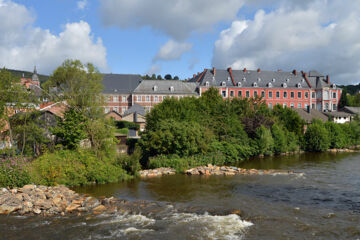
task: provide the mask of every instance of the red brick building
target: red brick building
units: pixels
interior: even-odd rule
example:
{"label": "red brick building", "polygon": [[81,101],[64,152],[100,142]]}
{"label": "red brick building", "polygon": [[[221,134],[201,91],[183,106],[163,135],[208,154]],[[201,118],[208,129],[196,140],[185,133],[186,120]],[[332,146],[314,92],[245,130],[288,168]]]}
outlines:
{"label": "red brick building", "polygon": [[211,87],[215,87],[219,89],[219,93],[225,98],[246,97],[254,97],[261,96],[266,102],[270,108],[276,105],[280,105],[295,108],[305,109],[309,107],[321,111],[336,111],[341,96],[342,90],[336,87],[336,85],[331,83],[329,76],[325,76],[315,71],[310,71],[309,73],[293,71],[294,72],[270,71],[262,71],[259,69],[255,71],[251,71],[246,69],[240,70],[232,70],[232,67],[225,70],[212,68],[214,69],[205,69],[203,72],[193,76],[189,81],[197,84],[197,90],[200,96],[205,91]]}

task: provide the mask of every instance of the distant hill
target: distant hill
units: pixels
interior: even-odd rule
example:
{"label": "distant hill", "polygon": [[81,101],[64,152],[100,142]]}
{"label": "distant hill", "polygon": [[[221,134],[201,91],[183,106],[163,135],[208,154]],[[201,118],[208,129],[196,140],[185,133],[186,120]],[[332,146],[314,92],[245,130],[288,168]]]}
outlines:
{"label": "distant hill", "polygon": [[356,85],[339,85],[339,87],[343,89],[343,90],[352,95],[359,93],[360,89],[360,84]]}
{"label": "distant hill", "polygon": [[[10,72],[11,72],[14,77],[19,78],[23,77],[23,74],[25,78],[31,78],[33,73],[34,72],[31,72],[19,70],[5,69]],[[49,79],[49,76],[40,74],[38,74],[39,78],[41,84],[45,82]]]}

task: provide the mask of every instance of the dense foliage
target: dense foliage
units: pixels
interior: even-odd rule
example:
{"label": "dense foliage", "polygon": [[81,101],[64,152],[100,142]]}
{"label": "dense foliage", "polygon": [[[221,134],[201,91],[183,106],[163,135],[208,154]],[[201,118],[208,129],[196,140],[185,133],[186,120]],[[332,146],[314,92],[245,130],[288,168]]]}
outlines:
{"label": "dense foliage", "polygon": [[31,182],[31,180],[28,169],[27,170],[28,164],[28,162],[21,158],[7,158],[5,159],[0,159],[0,186],[13,188],[11,187],[20,187]]}
{"label": "dense foliage", "polygon": [[[172,166],[179,170],[200,164],[213,163],[208,156],[218,156],[222,164],[229,164],[249,158],[253,156],[278,154],[297,151],[301,149],[308,151],[325,151],[330,148],[342,148],[357,145],[360,139],[359,133],[360,129],[358,120],[348,124],[323,123],[318,120],[308,126],[306,132],[304,122],[297,113],[290,108],[284,108],[276,105],[272,110],[259,98],[251,98],[224,100],[215,88],[211,88],[199,98],[166,99],[152,110],[147,116],[147,125],[139,144],[143,152],[142,164],[152,168],[157,167]],[[209,160],[205,161],[203,156],[207,156]]]}

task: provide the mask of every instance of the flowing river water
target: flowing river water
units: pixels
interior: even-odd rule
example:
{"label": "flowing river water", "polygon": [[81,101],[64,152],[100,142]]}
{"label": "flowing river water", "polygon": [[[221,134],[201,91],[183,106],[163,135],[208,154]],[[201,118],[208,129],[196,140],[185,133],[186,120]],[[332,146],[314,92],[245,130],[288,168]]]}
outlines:
{"label": "flowing river water", "polygon": [[111,184],[75,188],[77,192],[86,193],[96,196],[113,196],[118,198],[136,201],[140,199],[150,201],[155,207],[151,210],[142,211],[140,205],[133,211],[106,215],[88,216],[54,217],[50,218],[32,217],[0,216],[0,239],[159,239],[327,239],[360,239],[360,153],[325,153],[323,154],[307,154],[253,159],[238,166],[246,168],[291,170],[305,174],[267,176],[263,175],[249,176],[196,176],[176,175]]}

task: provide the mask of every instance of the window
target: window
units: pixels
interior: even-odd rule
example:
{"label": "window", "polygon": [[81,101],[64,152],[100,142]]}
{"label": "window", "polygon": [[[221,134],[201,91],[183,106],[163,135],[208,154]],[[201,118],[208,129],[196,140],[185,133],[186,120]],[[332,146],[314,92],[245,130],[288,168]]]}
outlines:
{"label": "window", "polygon": [[225,82],[221,82],[221,86],[225,87],[226,85],[226,83]]}
{"label": "window", "polygon": [[145,107],[146,114],[147,113],[149,113],[151,109],[151,107]]}
{"label": "window", "polygon": [[298,107],[297,108],[301,109],[302,108],[302,104],[300,103],[298,103]]}
{"label": "window", "polygon": [[146,102],[150,102],[150,96],[146,96],[145,99]]}
{"label": "window", "polygon": [[309,106],[306,102],[304,105],[305,109],[308,109],[308,105]]}
{"label": "window", "polygon": [[107,107],[105,107],[104,111],[105,109],[105,113],[108,113],[109,112],[109,108]]}
{"label": "window", "polygon": [[126,96],[122,96],[122,102],[127,102],[127,97]]}
{"label": "window", "polygon": [[325,106],[325,110],[329,110],[329,103],[326,103]]}
{"label": "window", "polygon": [[283,97],[286,98],[287,98],[287,92],[285,90],[283,93]]}
{"label": "window", "polygon": [[312,109],[315,109],[315,104],[312,104]]}
{"label": "window", "polygon": [[234,91],[230,91],[230,97],[234,97]]}
{"label": "window", "polygon": [[155,102],[158,102],[159,101],[159,97],[157,96],[155,96],[154,99]]}
{"label": "window", "polygon": [[263,90],[261,93],[261,97],[264,98],[265,98],[265,92]]}
{"label": "window", "polygon": [[156,85],[153,87],[153,91],[157,91],[158,90],[158,86]]}
{"label": "window", "polygon": [[257,97],[258,96],[258,92],[256,91],[254,91],[254,97]]}
{"label": "window", "polygon": [[137,96],[137,102],[141,102],[141,96]]}
{"label": "window", "polygon": [[290,106],[292,108],[294,108],[294,103],[291,103]]}
{"label": "window", "polygon": [[271,103],[269,103],[268,106],[271,110],[273,108],[273,104]]}
{"label": "window", "polygon": [[268,93],[268,97],[271,98],[273,97],[272,91],[271,91]]}
{"label": "window", "polygon": [[170,86],[170,92],[174,92],[174,87],[172,86]]}
{"label": "window", "polygon": [[302,93],[300,92],[298,92],[298,99],[301,99],[302,97]]}
{"label": "window", "polygon": [[307,92],[305,92],[305,99],[308,99],[309,95],[309,93]]}
{"label": "window", "polygon": [[125,113],[127,109],[127,107],[122,107],[122,113]]}
{"label": "window", "polygon": [[113,98],[113,102],[118,102],[118,96],[114,96]]}
{"label": "window", "polygon": [[291,92],[291,98],[294,98],[294,94],[295,96],[294,92]]}
{"label": "window", "polygon": [[276,93],[276,98],[280,98],[280,92],[278,90]]}
{"label": "window", "polygon": [[250,91],[246,91],[246,97],[249,98],[250,96]]}
{"label": "window", "polygon": [[336,92],[333,92],[333,98],[336,99],[337,97],[337,96]]}
{"label": "window", "polygon": [[316,97],[316,93],[314,92],[312,92],[312,98],[315,99]]}
{"label": "window", "polygon": [[210,87],[208,86],[210,85],[208,81],[206,81],[205,84],[206,87]]}
{"label": "window", "polygon": [[242,95],[242,91],[238,91],[238,97],[241,97]]}
{"label": "window", "polygon": [[117,112],[118,112],[118,107],[114,107],[114,111]]}
{"label": "window", "polygon": [[222,97],[225,98],[226,98],[226,91],[222,91]]}
{"label": "window", "polygon": [[333,104],[333,110],[336,111],[337,109],[337,104]]}
{"label": "window", "polygon": [[111,100],[110,96],[107,96],[106,98],[107,102],[110,102]]}
{"label": "window", "polygon": [[287,105],[286,103],[283,103],[283,106],[284,108],[288,106]]}

